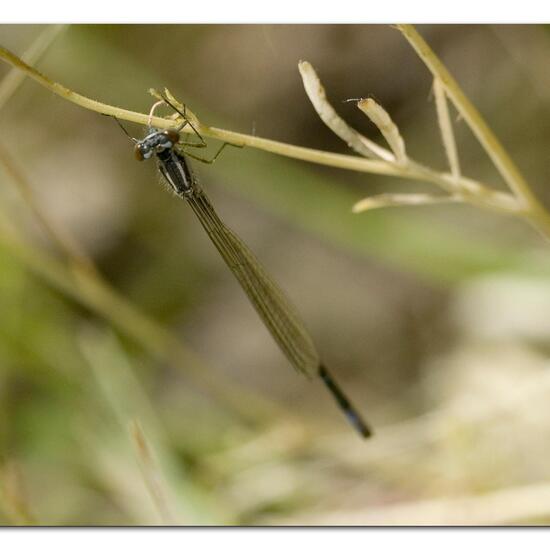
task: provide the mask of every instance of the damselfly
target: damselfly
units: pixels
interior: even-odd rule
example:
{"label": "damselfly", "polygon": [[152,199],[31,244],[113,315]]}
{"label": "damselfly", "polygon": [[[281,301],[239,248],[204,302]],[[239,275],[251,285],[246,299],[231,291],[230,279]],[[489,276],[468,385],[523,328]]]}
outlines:
{"label": "damselfly", "polygon": [[[141,161],[156,156],[160,172],[174,194],[188,203],[227,265],[234,275],[279,347],[297,370],[309,378],[320,377],[355,429],[364,437],[369,437],[372,431],[351,403],[322,362],[307,329],[296,311],[277,284],[269,276],[251,251],[237,235],[223,223],[192,172],[186,155],[192,156],[184,148],[188,145],[180,141],[180,131],[188,125],[201,141],[199,145],[205,145],[204,140],[187,116],[183,106],[183,113],[167,96],[161,95],[163,100],[156,103],[151,109],[146,137],[140,140],[131,137],[121,124],[126,134],[134,141],[136,158]],[[178,128],[166,130],[155,129],[151,123],[154,110],[164,102],[182,117]],[[224,143],[212,161],[216,158],[226,144]]]}

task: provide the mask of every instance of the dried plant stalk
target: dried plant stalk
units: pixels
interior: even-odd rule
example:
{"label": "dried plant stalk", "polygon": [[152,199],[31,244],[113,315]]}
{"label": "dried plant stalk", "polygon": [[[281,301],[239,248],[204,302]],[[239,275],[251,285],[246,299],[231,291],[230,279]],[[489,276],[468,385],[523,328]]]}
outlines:
{"label": "dried plant stalk", "polygon": [[140,469],[142,475],[147,489],[163,522],[167,525],[176,525],[175,516],[172,511],[162,477],[161,473],[154,459],[150,448],[140,424],[135,419],[129,426],[130,435],[134,446]]}
{"label": "dried plant stalk", "polygon": [[441,196],[426,194],[380,194],[363,199],[355,204],[352,209],[353,213],[358,213],[373,209],[394,206],[411,206],[435,204],[441,203],[458,202],[462,200],[460,197],[452,195],[439,195]]}
{"label": "dried plant stalk", "polygon": [[435,77],[433,86],[436,108],[438,122],[444,148],[449,164],[451,172],[455,178],[459,178],[461,174],[456,143],[448,106],[445,90],[440,79]]}
{"label": "dried plant stalk", "polygon": [[405,144],[398,128],[391,118],[387,111],[372,98],[362,99],[357,103],[358,108],[367,115],[370,120],[376,125],[384,137],[394,154],[396,162],[401,165],[407,164],[408,160],[405,148]]}
{"label": "dried plant stalk", "polygon": [[361,155],[370,158],[380,159],[388,161],[394,160],[393,155],[389,151],[373,142],[348,125],[336,112],[333,107],[327,99],[325,90],[320,80],[311,64],[306,61],[301,61],[298,66],[303,82],[305,90],[311,102],[322,121],[352,149]]}

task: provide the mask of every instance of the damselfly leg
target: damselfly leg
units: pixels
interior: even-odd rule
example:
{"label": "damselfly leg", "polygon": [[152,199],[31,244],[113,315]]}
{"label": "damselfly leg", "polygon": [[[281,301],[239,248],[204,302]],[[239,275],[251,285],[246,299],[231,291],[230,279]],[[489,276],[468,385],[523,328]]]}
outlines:
{"label": "damselfly leg", "polygon": [[172,108],[175,112],[181,116],[182,120],[182,126],[176,131],[179,131],[187,125],[191,128],[193,132],[199,140],[199,143],[192,146],[201,147],[207,147],[207,144],[202,136],[192,123],[187,116],[187,109],[186,104],[182,104],[182,111],[168,98],[166,94],[158,92],[164,103]]}

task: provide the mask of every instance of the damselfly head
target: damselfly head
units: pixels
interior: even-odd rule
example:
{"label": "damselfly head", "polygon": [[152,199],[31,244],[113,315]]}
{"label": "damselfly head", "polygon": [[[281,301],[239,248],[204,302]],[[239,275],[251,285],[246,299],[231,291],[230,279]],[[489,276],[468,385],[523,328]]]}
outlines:
{"label": "damselfly head", "polygon": [[134,148],[134,153],[137,160],[142,161],[150,158],[153,154],[153,150],[151,146],[144,140],[140,142],[137,142]]}

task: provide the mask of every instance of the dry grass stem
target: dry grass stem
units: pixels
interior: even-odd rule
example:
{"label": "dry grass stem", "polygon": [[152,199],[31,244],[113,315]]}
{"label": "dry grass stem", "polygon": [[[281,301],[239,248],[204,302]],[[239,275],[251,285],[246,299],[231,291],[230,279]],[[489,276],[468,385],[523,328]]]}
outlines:
{"label": "dry grass stem", "polygon": [[533,193],[530,187],[498,139],[480,114],[466,96],[454,78],[429,46],[412,25],[398,25],[397,27],[433,75],[439,80],[447,95],[463,119],[470,128],[498,171],[517,198],[521,205],[525,206],[525,217],[544,235],[548,238],[550,237],[550,215],[540,203]]}
{"label": "dry grass stem", "polygon": [[[32,64],[38,61],[47,50],[66,28],[66,25],[49,25],[41,33],[21,57],[26,63]],[[26,74],[14,67],[0,82],[0,110],[15,93],[26,77]]]}
{"label": "dry grass stem", "polygon": [[301,61],[298,66],[305,90],[314,108],[323,122],[352,149],[359,154],[368,158],[379,159],[389,161],[395,160],[391,152],[373,142],[348,125],[337,113],[331,104],[327,99],[325,90],[319,78],[311,64],[306,61]]}
{"label": "dry grass stem", "polygon": [[153,501],[161,519],[165,525],[173,525],[177,524],[175,516],[169,503],[168,492],[157,464],[152,455],[151,450],[141,427],[138,422],[135,420],[130,423],[129,429],[130,435],[143,479],[146,487]]}
{"label": "dry grass stem", "polygon": [[[532,211],[524,208],[508,194],[493,190],[481,183],[462,177],[458,180],[451,174],[438,172],[411,160],[404,166],[392,161],[363,158],[333,153],[282,143],[267,139],[210,127],[200,123],[200,131],[206,136],[237,145],[253,147],[276,154],[319,164],[375,174],[401,177],[407,179],[432,182],[453,195],[457,182],[461,187],[460,194],[464,202],[506,213],[523,216],[538,224],[538,228],[550,235],[550,217],[548,226],[541,226],[542,217],[538,216],[536,220]],[[0,58],[18,68],[45,87],[64,98],[82,107],[130,121],[148,125],[149,115],[130,111],[101,103],[76,93],[62,85],[53,81],[27,64],[4,48],[0,48]],[[152,124],[159,128],[177,128],[177,122],[172,118],[152,117]],[[393,136],[394,146],[399,149],[394,132]],[[181,131],[190,132],[191,128],[185,128]],[[376,149],[379,155],[383,155],[380,149]],[[307,66],[302,62],[302,68]]]}
{"label": "dry grass stem", "polygon": [[427,205],[454,202],[460,202],[460,197],[451,195],[445,196],[441,196],[426,194],[391,194],[387,193],[368,197],[356,203],[353,207],[352,212],[358,213],[378,208],[397,206],[408,206]]}
{"label": "dry grass stem", "polygon": [[375,124],[383,136],[393,152],[395,157],[395,161],[400,165],[406,165],[408,161],[404,141],[400,133],[398,128],[393,121],[387,111],[372,98],[360,99],[357,104],[358,108]]}
{"label": "dry grass stem", "polygon": [[435,78],[433,85],[438,123],[444,148],[449,164],[450,169],[453,176],[458,179],[461,174],[457,148],[454,133],[450,116],[448,106],[445,90],[439,78]]}

